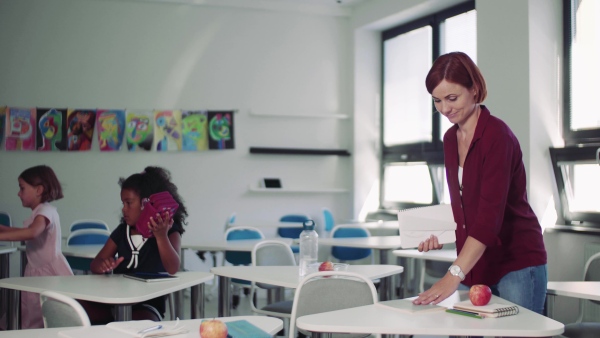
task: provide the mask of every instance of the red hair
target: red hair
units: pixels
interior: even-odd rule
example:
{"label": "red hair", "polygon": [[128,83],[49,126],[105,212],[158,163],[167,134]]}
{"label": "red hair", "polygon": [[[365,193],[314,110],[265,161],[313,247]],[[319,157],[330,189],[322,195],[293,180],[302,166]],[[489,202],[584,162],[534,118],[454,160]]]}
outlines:
{"label": "red hair", "polygon": [[479,103],[483,102],[487,96],[487,92],[485,80],[479,69],[468,55],[462,52],[452,52],[440,56],[436,59],[427,76],[425,82],[427,90],[431,94],[434,89],[444,80],[461,85],[470,90],[475,89],[475,101]]}

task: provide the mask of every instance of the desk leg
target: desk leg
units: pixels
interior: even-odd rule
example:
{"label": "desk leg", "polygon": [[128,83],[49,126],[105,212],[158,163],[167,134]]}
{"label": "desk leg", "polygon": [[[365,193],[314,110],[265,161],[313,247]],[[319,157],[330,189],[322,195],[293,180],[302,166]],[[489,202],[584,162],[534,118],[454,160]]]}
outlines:
{"label": "desk leg", "polygon": [[26,251],[24,250],[22,251],[21,252],[21,263],[20,272],[20,276],[24,276],[25,268],[27,264],[27,258]]}
{"label": "desk leg", "polygon": [[7,326],[8,330],[20,330],[20,291],[11,289],[8,289],[8,310],[6,314],[7,316]]}
{"label": "desk leg", "polygon": [[173,293],[175,306],[175,313],[176,317],[182,319],[184,318],[183,303],[183,290],[181,290]]}
{"label": "desk leg", "polygon": [[230,308],[231,300],[231,279],[228,277],[219,276],[218,283],[219,290],[218,295],[219,302],[218,303],[218,317],[229,317],[231,312]]}
{"label": "desk leg", "polygon": [[116,321],[128,321],[132,320],[132,308],[131,304],[119,304],[115,305],[115,315]]}
{"label": "desk leg", "polygon": [[556,296],[554,295],[547,294],[546,297],[546,313],[547,317],[553,319],[554,311],[555,300]]}
{"label": "desk leg", "polygon": [[204,318],[205,314],[204,297],[204,284],[203,283],[196,285],[191,288],[191,319]]}
{"label": "desk leg", "polygon": [[[391,276],[387,277],[381,279],[380,294],[380,301],[388,300],[392,299],[393,288],[393,284],[391,280]],[[388,264],[388,250],[379,250],[379,260],[381,265]]]}

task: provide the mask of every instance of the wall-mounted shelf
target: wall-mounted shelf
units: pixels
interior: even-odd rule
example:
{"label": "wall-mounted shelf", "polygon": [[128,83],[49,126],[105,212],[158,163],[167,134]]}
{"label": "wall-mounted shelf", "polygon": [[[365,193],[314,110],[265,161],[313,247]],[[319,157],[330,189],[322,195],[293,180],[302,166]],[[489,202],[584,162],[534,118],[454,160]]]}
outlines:
{"label": "wall-mounted shelf", "polygon": [[287,155],[327,155],[346,156],[350,156],[350,154],[347,150],[341,149],[314,149],[292,148],[281,148],[259,147],[250,147],[250,154],[264,154]]}
{"label": "wall-mounted shelf", "polygon": [[249,191],[259,193],[347,193],[348,191],[347,189],[333,188],[324,188],[304,189],[282,188],[265,188],[249,186]]}
{"label": "wall-mounted shelf", "polygon": [[266,117],[289,118],[322,118],[326,119],[330,118],[337,119],[348,119],[350,115],[340,114],[329,114],[325,115],[321,114],[322,115],[312,114],[271,114],[257,113],[251,112],[248,114],[252,116],[262,117]]}

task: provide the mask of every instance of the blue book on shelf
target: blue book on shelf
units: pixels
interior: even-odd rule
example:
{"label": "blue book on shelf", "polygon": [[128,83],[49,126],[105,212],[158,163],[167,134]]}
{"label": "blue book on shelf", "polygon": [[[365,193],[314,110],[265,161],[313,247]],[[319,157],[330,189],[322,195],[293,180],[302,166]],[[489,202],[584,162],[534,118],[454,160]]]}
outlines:
{"label": "blue book on shelf", "polygon": [[236,321],[229,321],[225,323],[228,329],[228,336],[235,338],[271,338],[272,336],[266,332],[252,324],[246,320],[238,320]]}

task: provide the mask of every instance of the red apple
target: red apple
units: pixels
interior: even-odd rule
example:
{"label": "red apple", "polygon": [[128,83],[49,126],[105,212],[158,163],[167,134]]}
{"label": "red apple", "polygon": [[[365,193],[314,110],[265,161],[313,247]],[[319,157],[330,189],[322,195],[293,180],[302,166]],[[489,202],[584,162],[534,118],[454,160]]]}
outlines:
{"label": "red apple", "polygon": [[227,338],[228,330],[226,324],[221,321],[216,319],[210,320],[205,320],[201,322],[199,329],[200,337],[203,338]]}
{"label": "red apple", "polygon": [[328,261],[324,261],[326,262],[321,263],[319,267],[319,271],[332,271],[334,270],[334,266],[332,262]]}
{"label": "red apple", "polygon": [[491,289],[486,285],[480,284],[476,284],[478,285],[474,285],[470,288],[469,295],[472,304],[478,306],[482,306],[488,304],[491,298],[492,294]]}

